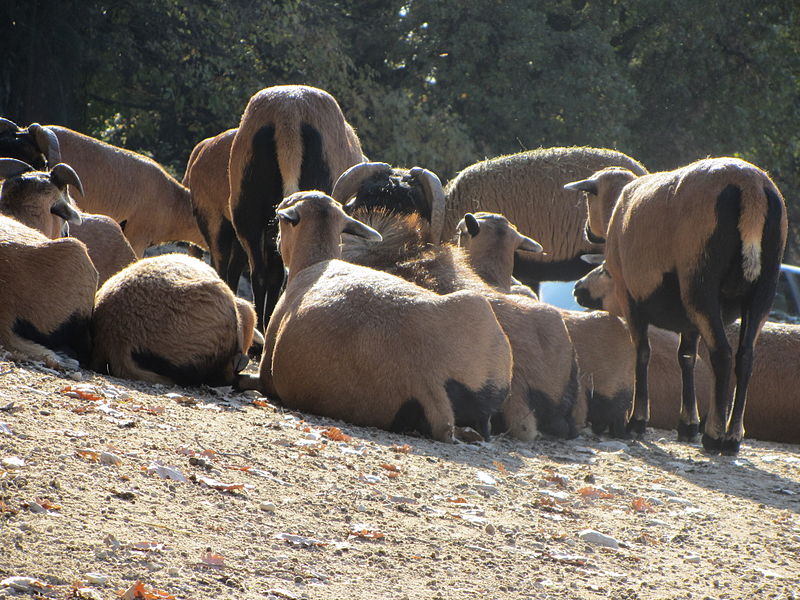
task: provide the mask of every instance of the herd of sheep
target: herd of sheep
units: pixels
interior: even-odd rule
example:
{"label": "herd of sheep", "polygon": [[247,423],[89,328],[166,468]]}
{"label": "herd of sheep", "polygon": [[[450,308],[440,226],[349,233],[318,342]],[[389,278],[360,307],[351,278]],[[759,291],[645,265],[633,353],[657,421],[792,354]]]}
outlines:
{"label": "herd of sheep", "polygon": [[[763,170],[735,158],[704,159],[670,172],[649,174],[642,164],[617,151],[582,147],[541,149],[482,161],[463,170],[445,187],[433,171],[370,162],[333,96],[309,86],[275,86],[252,96],[237,127],[197,143],[180,184],[152,160],[62,127],[33,124],[25,128],[0,118],[0,346],[16,359],[42,361],[52,368],[88,368],[118,377],[154,382],[256,389],[291,408],[394,431],[415,431],[442,441],[483,438],[503,433],[528,442],[543,434],[570,439],[584,426],[615,436],[643,435],[646,425],[678,429],[679,440],[701,440],[709,453],[737,454],[745,429],[754,437],[800,444],[800,326],[767,323],[787,234],[786,208],[781,193]],[[565,311],[537,299],[539,281],[580,279],[574,295],[590,312]],[[172,241],[188,241],[208,251],[211,265],[184,253],[142,258],[146,247]],[[249,271],[255,302],[234,295],[242,272]],[[262,351],[258,375],[244,374],[248,353]]]}

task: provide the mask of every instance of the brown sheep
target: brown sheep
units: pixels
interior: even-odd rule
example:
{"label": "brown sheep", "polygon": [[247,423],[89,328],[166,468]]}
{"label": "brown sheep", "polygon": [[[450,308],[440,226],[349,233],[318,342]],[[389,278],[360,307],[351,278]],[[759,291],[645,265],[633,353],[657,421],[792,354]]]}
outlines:
{"label": "brown sheep", "polygon": [[60,357],[56,352],[64,351],[83,362],[87,360],[90,348],[89,326],[97,283],[97,273],[88,256],[85,246],[77,240],[66,238],[51,240],[40,232],[9,217],[0,215],[0,345],[18,359],[44,361],[49,367],[77,368],[78,364],[74,359]]}
{"label": "brown sheep", "polygon": [[56,134],[60,147],[60,159],[69,164],[78,172],[86,190],[78,206],[85,212],[108,215],[123,226],[123,230],[138,258],[148,246],[171,241],[187,241],[201,246],[205,244],[192,212],[188,189],[183,186],[155,161],[143,155],[120,148],[60,126],[47,126]]}
{"label": "brown sheep", "polygon": [[[690,389],[699,336],[710,349],[710,359],[715,379],[715,398],[704,426],[703,447],[711,453],[737,454],[742,437],[747,388],[752,368],[754,343],[774,297],[787,231],[786,209],[782,196],[766,173],[749,163],[732,157],[701,160],[674,171],[636,177],[623,187],[618,197],[594,196],[598,174],[586,186],[590,204],[598,202],[602,207],[613,207],[606,232],[595,230],[595,222],[588,225],[593,232],[606,235],[605,268],[611,280],[616,305],[629,327],[637,355],[634,402],[629,428],[641,436],[648,420],[647,369],[649,354],[647,331],[650,323],[681,333],[680,360],[686,390]],[[733,353],[725,335],[725,325],[741,314],[743,322],[736,359],[736,388],[732,399],[730,373]],[[693,420],[684,421],[682,411],[681,434],[690,439],[699,428]],[[687,415],[697,415],[696,401],[692,397]],[[608,208],[596,212],[608,215]],[[575,287],[578,298],[580,283]]]}
{"label": "brown sheep", "polygon": [[0,159],[0,179],[4,180],[0,189],[0,214],[11,217],[53,239],[68,234],[68,222],[79,226],[82,217],[74,207],[68,191],[68,185],[73,185],[79,192],[83,192],[80,179],[72,168],[62,163],[57,164],[49,171],[36,171],[31,165],[15,159]]}
{"label": "brown sheep", "polygon": [[231,147],[229,167],[230,187],[229,202],[234,229],[248,259],[259,325],[267,322],[277,300],[284,280],[284,269],[276,244],[275,208],[284,197],[301,190],[319,190],[330,193],[337,178],[345,169],[363,160],[360,143],[352,127],[347,123],[336,100],[325,91],[313,87],[292,85],[271,87],[261,90],[251,98],[243,114]]}
{"label": "brown sheep", "polygon": [[232,290],[236,291],[241,273],[247,263],[247,258],[233,228],[231,214],[228,199],[230,194],[228,168],[231,148],[237,129],[233,128],[199,142],[192,151],[182,183],[190,189],[191,199],[194,214],[209,251],[212,264],[222,279],[228,283]]}
{"label": "brown sheep", "polygon": [[[449,244],[439,245],[432,242],[441,238],[436,216],[443,214],[444,193],[436,176],[418,167],[408,172],[409,177],[397,177],[398,171],[376,165],[373,169],[358,165],[351,170],[364,172],[345,185],[337,182],[334,192],[350,213],[378,230],[385,239],[379,244],[364,245],[357,239],[346,235],[343,254],[345,260],[389,272],[440,294],[467,289],[488,298],[498,320],[509,339],[515,357],[511,393],[493,424],[493,431],[505,431],[522,440],[533,440],[540,432],[562,437],[574,437],[577,433],[573,414],[580,395],[577,364],[563,319],[553,307],[516,296],[512,297],[497,293],[475,274],[462,250]],[[409,182],[413,179],[419,179],[423,193],[409,201]],[[421,210],[421,203],[429,204]]]}
{"label": "brown sheep", "polygon": [[381,240],[379,233],[346,215],[338,203],[318,191],[293,194],[279,205],[280,249],[288,269],[288,281],[267,328],[265,349],[260,370],[263,391],[276,394],[289,408],[306,410],[359,424],[398,431],[416,430],[441,441],[453,441],[453,425],[473,427],[488,438],[490,418],[507,396],[512,362],[510,346],[486,300],[468,290],[440,296],[392,275],[339,260],[342,232],[369,240]]}
{"label": "brown sheep", "polygon": [[81,213],[82,222],[78,225],[72,225],[69,230],[69,235],[83,242],[86,246],[90,257],[98,272],[99,278],[98,285],[102,285],[107,279],[128,265],[137,260],[134,252],[118,223],[106,215],[101,215]]}
{"label": "brown sheep", "polygon": [[251,304],[236,297],[211,267],[200,260],[181,254],[166,254],[137,261],[109,278],[97,292],[92,327],[93,346],[91,368],[118,377],[136,379],[157,383],[185,385],[228,385],[233,383],[234,377],[247,363],[246,352],[252,340],[252,324],[255,318]]}
{"label": "brown sheep", "polygon": [[[561,310],[577,355],[586,402],[575,405],[581,408],[586,407],[586,418],[595,433],[603,433],[607,428],[614,437],[624,437],[626,415],[630,407],[633,389],[635,354],[627,329],[621,319],[601,311],[585,312]],[[508,293],[528,293],[529,287],[513,285],[513,257],[516,250],[523,249],[536,252],[536,242],[522,235],[504,216],[491,213],[467,214],[457,227],[459,244],[466,250],[473,268],[485,281],[500,291]],[[671,397],[679,398],[681,391],[678,382],[680,375],[674,360],[677,350],[677,335],[655,328],[652,332],[651,394],[654,406],[664,404],[672,405]],[[695,371],[699,382],[710,383],[711,374],[705,361],[700,360]],[[581,409],[575,413],[576,424],[583,425]],[[705,386],[699,395],[706,399],[708,390]]]}
{"label": "brown sheep", "polygon": [[23,129],[10,120],[0,118],[0,157],[7,158],[15,158],[33,166],[37,170],[43,170],[57,163],[59,154],[58,141],[54,133],[47,128],[35,123]]}
{"label": "brown sheep", "polygon": [[538,290],[538,282],[548,280],[576,280],[591,269],[579,259],[581,254],[601,252],[602,247],[585,240],[584,229],[587,215],[586,206],[581,194],[563,189],[564,184],[589,175],[605,167],[621,166],[643,175],[648,171],[637,161],[618,151],[591,147],[556,147],[537,149],[481,161],[462,170],[446,187],[447,209],[444,228],[451,233],[466,212],[484,211],[503,214],[544,247],[543,254],[520,254],[515,257],[514,277]]}

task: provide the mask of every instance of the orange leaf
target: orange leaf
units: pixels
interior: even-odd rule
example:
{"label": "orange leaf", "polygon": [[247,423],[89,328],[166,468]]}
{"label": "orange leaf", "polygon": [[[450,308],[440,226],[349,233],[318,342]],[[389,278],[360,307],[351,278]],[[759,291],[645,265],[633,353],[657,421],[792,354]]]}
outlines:
{"label": "orange leaf", "polygon": [[391,446],[391,450],[397,453],[408,454],[411,450],[411,446],[407,444],[402,444],[404,445],[393,445]]}
{"label": "orange leaf", "polygon": [[89,449],[80,449],[75,451],[77,455],[82,458],[96,462],[99,460],[99,452]]}
{"label": "orange leaf", "polygon": [[348,442],[352,441],[352,437],[344,433],[338,428],[333,426],[324,429],[322,433],[323,436],[333,441],[337,441]]}
{"label": "orange leaf", "polygon": [[493,464],[499,472],[503,473],[507,473],[507,469],[506,468],[501,462],[497,461],[493,461]]}
{"label": "orange leaf", "polygon": [[210,552],[208,552],[202,556],[201,560],[203,564],[209,566],[219,568],[223,568],[227,565],[224,564],[224,558],[222,555]]}
{"label": "orange leaf", "polygon": [[252,402],[253,405],[261,407],[268,407],[269,405],[266,401],[257,399],[254,399]]}
{"label": "orange leaf", "polygon": [[61,391],[61,393],[74,397],[78,397],[85,400],[96,401],[103,400],[103,397],[99,395],[90,393],[83,390],[77,389],[70,386],[65,386]]}
{"label": "orange leaf", "polygon": [[397,466],[392,464],[384,463],[385,464],[380,464],[380,467],[386,470],[394,472],[400,472],[400,470]]}
{"label": "orange leaf", "polygon": [[585,498],[589,498],[594,499],[600,498],[604,499],[613,498],[613,494],[610,493],[592,486],[588,486],[579,489],[578,493]]}
{"label": "orange leaf", "polygon": [[386,536],[382,533],[365,529],[359,530],[351,530],[350,535],[352,537],[356,537],[362,539],[381,539]]}
{"label": "orange leaf", "polygon": [[118,594],[121,598],[121,600],[177,600],[174,596],[166,592],[155,589],[147,589],[141,581],[138,581],[125,591],[119,591]]}
{"label": "orange leaf", "polygon": [[462,497],[449,497],[451,498],[447,498],[447,501],[453,503],[467,503],[467,500]]}
{"label": "orange leaf", "polygon": [[645,499],[641,497],[636,497],[632,502],[632,507],[634,511],[641,512],[654,512],[654,507]]}
{"label": "orange leaf", "polygon": [[37,498],[35,502],[47,510],[61,510],[61,506],[53,503],[48,499]]}

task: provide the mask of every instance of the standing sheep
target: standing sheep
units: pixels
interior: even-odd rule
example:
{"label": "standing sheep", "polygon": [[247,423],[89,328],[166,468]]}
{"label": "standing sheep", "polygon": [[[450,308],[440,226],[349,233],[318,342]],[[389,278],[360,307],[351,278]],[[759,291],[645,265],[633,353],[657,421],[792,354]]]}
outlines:
{"label": "standing sheep", "polygon": [[586,207],[581,194],[563,189],[564,184],[585,177],[605,167],[620,166],[642,175],[648,172],[641,164],[624,154],[613,150],[587,147],[556,147],[538,149],[479,162],[462,170],[446,187],[447,207],[444,230],[451,233],[465,213],[481,211],[503,214],[544,247],[543,254],[520,254],[515,257],[514,277],[536,289],[539,281],[554,280],[576,280],[591,269],[579,259],[582,254],[601,252],[601,247],[586,240],[583,234],[587,216]]}
{"label": "standing sheep", "polygon": [[438,295],[394,276],[339,260],[342,232],[373,241],[382,239],[376,231],[345,215],[339,203],[319,192],[295,193],[278,206],[281,252],[288,268],[288,282],[266,331],[266,342],[260,370],[263,391],[276,394],[286,406],[394,431],[417,430],[441,441],[453,441],[453,425],[474,427],[488,439],[490,417],[500,406],[508,392],[512,358],[508,342],[485,299],[469,291]]}
{"label": "standing sheep", "polygon": [[48,126],[57,136],[60,148],[60,159],[69,164],[78,172],[84,184],[85,192],[79,206],[84,212],[108,215],[123,226],[123,230],[137,257],[141,257],[148,246],[171,241],[187,241],[203,246],[204,242],[193,213],[189,197],[189,190],[168,174],[164,168],[155,161],[143,155],[108,144],[64,127]]}
{"label": "standing sheep", "polygon": [[[603,190],[598,183],[603,173],[569,187],[589,192],[589,213],[610,214],[607,231],[598,230],[591,219],[588,226],[597,236],[606,236],[605,267],[611,279],[615,303],[628,325],[637,355],[633,413],[628,428],[641,436],[649,418],[647,368],[650,353],[647,332],[650,323],[680,333],[680,363],[691,414],[697,414],[696,401],[690,390],[699,336],[707,345],[715,380],[714,398],[704,427],[703,446],[711,453],[737,454],[742,436],[746,395],[753,364],[753,346],[773,301],[787,233],[787,216],[783,198],[767,174],[751,164],[733,157],[701,160],[677,170],[631,178],[618,195],[595,196],[593,190]],[[731,399],[731,376],[732,351],[725,335],[725,326],[739,315],[743,320],[736,357],[736,389]],[[680,433],[690,439],[697,430],[697,423],[682,421]],[[600,203],[601,210],[594,212],[593,203]]]}
{"label": "standing sheep", "polygon": [[44,361],[49,367],[77,368],[76,360],[62,358],[56,352],[64,351],[83,362],[87,360],[90,348],[89,326],[97,283],[97,273],[88,256],[85,246],[77,240],[66,238],[51,240],[41,233],[9,217],[0,216],[0,332],[0,346],[11,352],[16,359]]}
{"label": "standing sheep", "polygon": [[260,325],[267,322],[278,298],[284,279],[284,268],[275,241],[275,208],[283,198],[300,190],[320,190],[330,193],[337,178],[345,169],[363,160],[360,143],[353,129],[346,121],[336,100],[324,90],[306,86],[276,86],[261,90],[250,99],[232,143],[229,166],[230,188],[229,202],[233,225],[237,236],[248,257],[256,309]]}
{"label": "standing sheep", "polygon": [[228,169],[231,148],[237,129],[233,128],[199,142],[192,151],[182,183],[189,188],[191,201],[194,214],[209,251],[213,266],[220,276],[235,292],[238,286],[239,278],[247,262],[247,258],[234,230],[228,199],[230,193]]}
{"label": "standing sheep", "polygon": [[108,279],[97,292],[92,327],[93,346],[91,368],[111,375],[157,383],[185,385],[228,385],[233,383],[234,376],[247,365],[246,352],[252,341],[255,314],[250,303],[236,297],[210,266],[199,260],[182,254],[167,254],[137,261]]}
{"label": "standing sheep", "polygon": [[444,194],[438,179],[433,173],[417,167],[409,171],[388,168],[380,163],[354,166],[341,177],[334,189],[334,196],[350,213],[378,230],[384,238],[381,243],[365,245],[351,235],[344,238],[343,258],[348,261],[386,271],[440,294],[463,290],[475,292],[488,299],[498,321],[508,337],[514,354],[514,362],[511,392],[500,413],[493,421],[493,431],[505,431],[522,440],[533,440],[540,432],[562,437],[574,437],[577,431],[573,416],[579,392],[577,363],[563,319],[552,307],[527,299],[499,294],[480,280],[471,268],[462,250],[449,244],[439,244],[444,206]]}

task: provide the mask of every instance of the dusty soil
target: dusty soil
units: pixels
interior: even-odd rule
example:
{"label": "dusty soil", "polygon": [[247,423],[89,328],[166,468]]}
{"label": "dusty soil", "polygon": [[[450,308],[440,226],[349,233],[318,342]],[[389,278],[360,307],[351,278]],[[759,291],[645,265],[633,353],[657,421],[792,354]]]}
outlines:
{"label": "dusty soil", "polygon": [[[708,457],[696,446],[677,443],[674,432],[650,430],[644,443],[607,441],[587,433],[572,441],[543,440],[530,445],[499,437],[489,443],[448,445],[285,411],[255,394],[237,394],[225,389],[187,389],[145,385],[82,372],[83,381],[33,365],[0,362],[0,597],[235,599],[247,598],[374,599],[383,598],[692,599],[800,598],[800,458],[798,447],[747,440],[738,458]],[[585,530],[600,532],[611,547],[584,540]]]}

